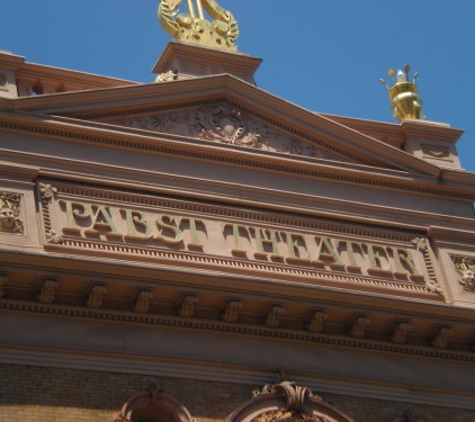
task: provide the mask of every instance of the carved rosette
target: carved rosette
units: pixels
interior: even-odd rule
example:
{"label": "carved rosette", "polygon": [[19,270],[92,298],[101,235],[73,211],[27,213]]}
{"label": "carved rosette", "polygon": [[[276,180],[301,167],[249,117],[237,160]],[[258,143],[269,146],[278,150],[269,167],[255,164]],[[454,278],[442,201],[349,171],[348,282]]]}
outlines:
{"label": "carved rosette", "polygon": [[458,275],[458,281],[465,291],[471,292],[475,292],[475,257],[459,256],[452,256],[452,260]]}
{"label": "carved rosette", "polygon": [[0,192],[0,232],[9,233],[15,233],[24,234],[24,229],[23,222],[20,217],[21,205],[21,195],[17,194],[13,194],[4,192]]}

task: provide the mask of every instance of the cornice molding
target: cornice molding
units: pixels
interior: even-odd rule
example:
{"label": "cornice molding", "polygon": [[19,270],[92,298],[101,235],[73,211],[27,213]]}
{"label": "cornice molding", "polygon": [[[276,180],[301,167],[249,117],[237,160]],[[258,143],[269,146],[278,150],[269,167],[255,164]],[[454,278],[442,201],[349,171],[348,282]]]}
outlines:
{"label": "cornice molding", "polygon": [[[24,365],[38,367],[107,372],[155,376],[159,379],[169,377],[181,379],[191,379],[245,385],[249,385],[250,389],[266,384],[275,379],[276,371],[260,367],[253,367],[185,360],[116,354],[81,351],[24,347],[5,344],[0,344],[0,363],[12,365]],[[322,394],[334,394],[407,403],[422,404],[460,409],[475,409],[475,396],[473,392],[446,390],[432,389],[420,387],[410,390],[406,384],[388,383],[325,375],[293,372],[288,375],[296,382]]]}
{"label": "cornice molding", "polygon": [[[269,171],[280,172],[302,177],[307,177],[331,180],[342,183],[353,183],[366,185],[377,188],[393,189],[428,195],[441,196],[471,202],[475,199],[475,192],[467,186],[463,189],[438,185],[426,178],[414,181],[414,176],[401,174],[395,175],[385,175],[380,172],[376,178],[370,167],[363,168],[359,171],[345,169],[345,166],[338,166],[338,163],[305,159],[274,154],[260,154],[237,148],[229,148],[209,142],[191,143],[184,138],[177,142],[178,138],[167,140],[160,136],[161,143],[156,142],[157,136],[150,136],[150,132],[141,133],[140,139],[134,134],[101,129],[101,130],[84,127],[74,127],[70,124],[61,123],[38,118],[34,120],[9,116],[0,117],[0,127],[6,130],[19,133],[28,133],[44,137],[49,137],[93,145],[100,145],[110,148],[118,148],[165,155],[178,155],[184,158],[203,161],[219,162]],[[226,154],[221,153],[225,150]]]}
{"label": "cornice molding", "polygon": [[287,341],[307,342],[334,347],[352,348],[382,353],[401,354],[424,358],[448,360],[473,363],[475,359],[475,353],[466,352],[448,349],[441,349],[404,344],[400,344],[352,337],[283,329],[274,329],[268,327],[208,320],[184,318],[176,316],[145,314],[113,310],[39,303],[5,299],[1,298],[0,303],[0,309],[11,312],[32,313],[65,317],[92,319],[117,323],[137,323],[168,327],[226,333],[263,338],[279,339]]}

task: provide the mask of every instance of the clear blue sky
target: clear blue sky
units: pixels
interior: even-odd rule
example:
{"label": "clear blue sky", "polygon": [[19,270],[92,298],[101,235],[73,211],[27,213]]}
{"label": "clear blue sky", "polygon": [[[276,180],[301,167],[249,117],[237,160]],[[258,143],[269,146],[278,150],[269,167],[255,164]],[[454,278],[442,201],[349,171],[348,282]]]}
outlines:
{"label": "clear blue sky", "polygon": [[[458,145],[459,155],[464,168],[475,172],[475,116],[473,112],[475,96],[475,0],[217,0],[221,5],[234,13],[241,26],[241,35],[238,41],[239,51],[265,59],[256,77],[258,85],[265,90],[311,110],[366,119],[393,122],[385,89],[377,80],[385,76],[389,67],[397,68],[409,63],[414,71],[420,71],[419,90],[424,102],[423,110],[428,119],[447,123],[466,131]],[[157,0],[1,0],[0,48],[26,57],[28,61],[145,82],[154,80],[150,70],[170,39],[158,24],[156,17]]]}

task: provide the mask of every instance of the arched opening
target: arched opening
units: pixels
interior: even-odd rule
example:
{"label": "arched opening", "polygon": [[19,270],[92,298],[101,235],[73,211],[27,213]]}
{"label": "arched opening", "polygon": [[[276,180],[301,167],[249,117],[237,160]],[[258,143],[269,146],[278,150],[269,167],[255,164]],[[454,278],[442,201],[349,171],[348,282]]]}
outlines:
{"label": "arched opening", "polygon": [[254,397],[249,400],[227,417],[225,422],[354,422],[353,420],[329,404],[325,402],[319,397],[312,394],[311,390],[305,387],[301,387],[292,382],[284,381],[279,384],[267,385],[259,392],[255,393]]}
{"label": "arched opening", "polygon": [[195,422],[186,408],[177,400],[153,385],[141,392],[129,398],[124,404],[119,414],[114,420],[114,422]]}

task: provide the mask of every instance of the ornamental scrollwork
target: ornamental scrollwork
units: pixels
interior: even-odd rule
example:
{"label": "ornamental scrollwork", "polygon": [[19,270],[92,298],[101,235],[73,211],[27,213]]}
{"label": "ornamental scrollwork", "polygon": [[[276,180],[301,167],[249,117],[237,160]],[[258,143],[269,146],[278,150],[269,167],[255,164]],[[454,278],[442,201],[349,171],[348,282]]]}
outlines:
{"label": "ornamental scrollwork", "polygon": [[20,217],[21,205],[21,196],[17,194],[13,194],[4,192],[0,192],[0,232],[13,233],[20,233],[20,234],[24,232],[23,222]]}
{"label": "ornamental scrollwork", "polygon": [[458,275],[458,281],[461,286],[467,291],[471,292],[475,292],[475,257],[457,256],[452,256],[452,260]]}
{"label": "ornamental scrollwork", "polygon": [[245,146],[259,149],[262,145],[262,140],[265,130],[263,126],[248,120],[243,119],[243,112],[235,108],[229,107],[225,105],[220,106],[204,107],[201,113],[197,114],[196,120],[201,130],[199,136],[201,139],[239,146]]}

